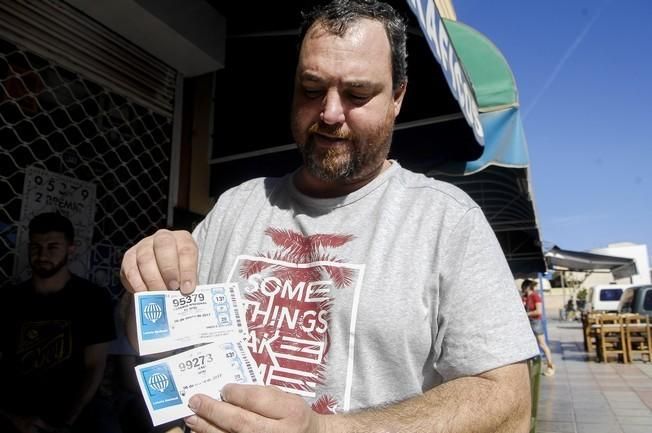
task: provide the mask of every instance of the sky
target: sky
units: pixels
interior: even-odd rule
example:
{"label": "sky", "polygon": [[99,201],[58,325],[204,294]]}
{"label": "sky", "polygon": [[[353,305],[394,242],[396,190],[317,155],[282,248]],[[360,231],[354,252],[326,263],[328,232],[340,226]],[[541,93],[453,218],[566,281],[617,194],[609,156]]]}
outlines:
{"label": "sky", "polygon": [[611,243],[628,242],[646,244],[652,256],[652,41],[652,0],[559,0],[537,1],[511,0],[452,0],[458,19],[484,34],[501,50],[513,71],[519,92],[524,128],[528,143],[533,192],[544,248],[556,245],[563,249],[583,251],[606,246]]}

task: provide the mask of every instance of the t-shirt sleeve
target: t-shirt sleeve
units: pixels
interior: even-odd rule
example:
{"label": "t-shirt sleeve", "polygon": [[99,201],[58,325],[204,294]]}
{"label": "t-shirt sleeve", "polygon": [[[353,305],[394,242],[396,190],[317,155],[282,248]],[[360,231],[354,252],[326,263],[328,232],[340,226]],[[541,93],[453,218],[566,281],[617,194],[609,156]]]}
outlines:
{"label": "t-shirt sleeve", "polygon": [[446,381],[457,377],[474,375],[532,357],[539,353],[517,288],[500,246],[490,226],[479,208],[471,208],[452,230],[445,244],[439,278],[440,301],[434,338],[435,357],[434,367]]}
{"label": "t-shirt sleeve", "polygon": [[532,297],[535,308],[537,303],[542,303],[542,300],[538,293],[534,292],[533,291]]}

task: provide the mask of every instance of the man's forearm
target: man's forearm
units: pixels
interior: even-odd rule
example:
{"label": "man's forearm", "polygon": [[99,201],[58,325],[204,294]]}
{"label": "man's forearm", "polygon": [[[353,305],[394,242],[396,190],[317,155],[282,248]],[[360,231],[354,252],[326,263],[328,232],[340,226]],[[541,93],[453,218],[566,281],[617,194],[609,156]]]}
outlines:
{"label": "man's forearm", "polygon": [[463,433],[478,432],[519,433],[528,431],[530,420],[530,391],[527,367],[524,363],[520,363],[494,370],[480,376],[460,378],[443,384],[419,396],[395,404],[348,414],[332,416],[322,416],[320,420],[324,431],[342,433],[404,433]]}

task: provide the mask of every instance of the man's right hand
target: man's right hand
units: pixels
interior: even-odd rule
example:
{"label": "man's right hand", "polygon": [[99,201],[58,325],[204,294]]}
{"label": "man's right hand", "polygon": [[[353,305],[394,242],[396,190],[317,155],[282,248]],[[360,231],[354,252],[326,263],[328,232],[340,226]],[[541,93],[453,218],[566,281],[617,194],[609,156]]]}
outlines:
{"label": "man's right hand", "polygon": [[154,234],[141,240],[124,254],[120,275],[122,283],[127,290],[133,292],[171,289],[175,290],[180,288],[182,293],[189,294],[194,290],[197,283],[198,251],[197,245],[189,232],[185,231],[179,231],[159,230]]}

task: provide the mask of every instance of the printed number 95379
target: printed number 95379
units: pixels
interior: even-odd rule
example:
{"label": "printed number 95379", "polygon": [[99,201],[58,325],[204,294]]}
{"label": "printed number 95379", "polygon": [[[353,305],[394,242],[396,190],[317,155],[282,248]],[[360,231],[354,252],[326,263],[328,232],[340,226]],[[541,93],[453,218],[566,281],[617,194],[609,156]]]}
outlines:
{"label": "printed number 95379", "polygon": [[213,358],[211,354],[201,355],[187,360],[178,364],[179,371],[184,371],[202,367],[208,363],[213,362]]}
{"label": "printed number 95379", "polygon": [[174,298],[172,302],[174,307],[181,307],[190,304],[194,302],[203,302],[205,298],[204,294],[200,293],[199,294],[195,294],[187,295],[179,299]]}

